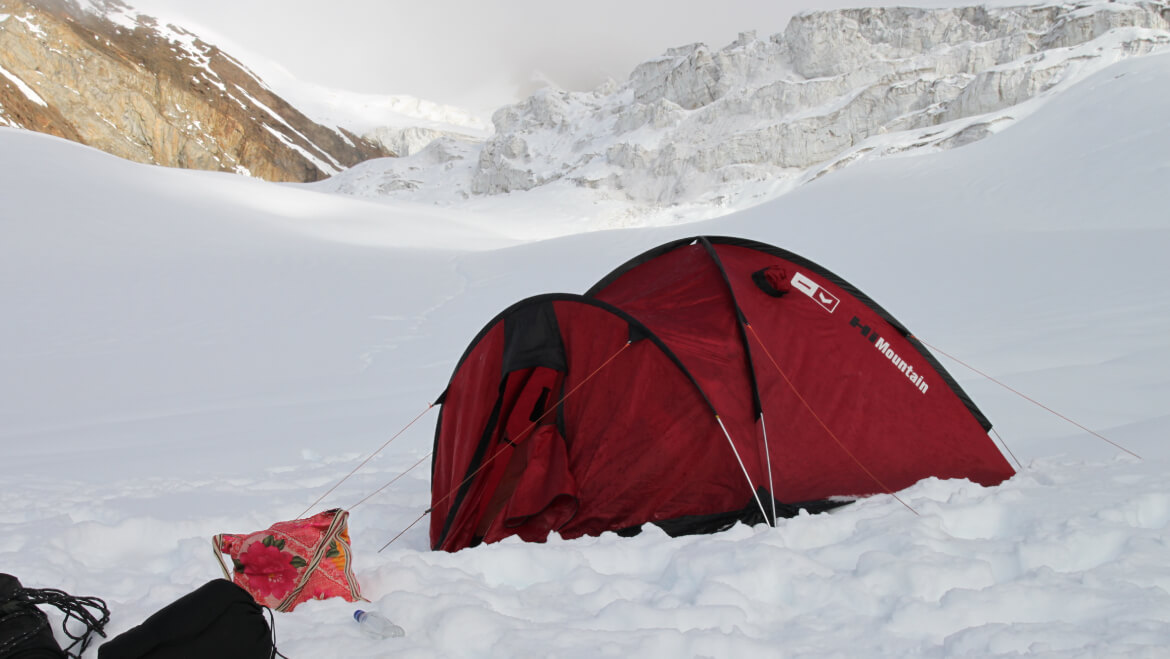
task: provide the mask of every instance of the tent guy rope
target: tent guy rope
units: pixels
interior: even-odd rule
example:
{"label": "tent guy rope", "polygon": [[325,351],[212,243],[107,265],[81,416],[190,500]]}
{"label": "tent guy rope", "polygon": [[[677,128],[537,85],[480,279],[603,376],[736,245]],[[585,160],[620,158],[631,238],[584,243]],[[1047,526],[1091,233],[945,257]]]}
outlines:
{"label": "tent guy rope", "polygon": [[392,485],[411,471],[420,465],[433,455],[433,450],[425,455],[412,465],[382,486],[359,501],[346,508],[347,511],[351,511],[358,506],[364,503]]}
{"label": "tent guy rope", "polygon": [[512,443],[505,442],[502,446],[457,484],[446,492],[443,497],[433,502],[422,514],[379,549],[379,553],[385,549],[433,511],[434,506],[444,502],[448,499],[505,451],[512,448],[526,437],[540,424],[542,420],[558,408],[569,398],[632,345],[633,341],[627,341],[622,346],[580,382],[558,400],[555,404],[550,406],[528,426],[518,434]]}
{"label": "tent guy rope", "polygon": [[927,342],[920,337],[911,334],[911,337],[917,340],[931,349],[987,379],[1005,389],[1090,434],[1137,458],[1142,459],[1140,455],[1129,449],[1051,408],[967,363]]}
{"label": "tent guy rope", "polygon": [[887,486],[875,475],[853,454],[827,425],[811,406],[776,361],[750,322],[745,324],[761,347],[771,363],[803,405],[825,431],[859,468],[880,487],[883,492],[891,496],[916,515],[920,514],[896,494],[892,489]]}
{"label": "tent guy rope", "polygon": [[333,492],[342,484],[367,464],[382,451],[392,442],[400,436],[436,406],[436,403],[432,402],[420,413],[405,426],[386,441],[383,445],[373,452],[345,476],[336,483],[320,496],[301,513],[296,517],[300,518],[303,517],[311,510]]}
{"label": "tent guy rope", "polygon": [[1020,471],[1025,470],[1019,459],[1015,455],[1006,442],[995,428],[993,428],[992,432],[1007,452],[1015,462]]}

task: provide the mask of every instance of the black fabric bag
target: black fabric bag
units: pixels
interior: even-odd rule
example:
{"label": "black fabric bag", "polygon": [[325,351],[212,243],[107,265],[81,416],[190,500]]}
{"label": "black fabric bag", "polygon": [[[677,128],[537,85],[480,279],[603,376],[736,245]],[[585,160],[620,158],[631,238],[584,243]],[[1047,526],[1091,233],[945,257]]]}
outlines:
{"label": "black fabric bag", "polygon": [[244,589],[227,580],[217,578],[160,610],[140,624],[99,647],[98,659],[271,659],[277,655],[271,630],[263,607]]}
{"label": "black fabric bag", "polygon": [[[32,589],[23,587],[17,578],[8,574],[0,574],[0,659],[59,659],[80,657],[85,651],[94,633],[105,636],[103,629],[109,618],[109,612],[103,600],[92,597],[75,597],[57,589]],[[48,618],[38,605],[50,605],[65,613],[62,632],[74,641],[63,651],[56,640]],[[84,629],[78,633],[78,624]]]}
{"label": "black fabric bag", "polygon": [[62,659],[66,656],[57,643],[46,615],[35,606],[25,601],[20,595],[23,587],[16,578],[7,574],[0,574],[0,659]]}

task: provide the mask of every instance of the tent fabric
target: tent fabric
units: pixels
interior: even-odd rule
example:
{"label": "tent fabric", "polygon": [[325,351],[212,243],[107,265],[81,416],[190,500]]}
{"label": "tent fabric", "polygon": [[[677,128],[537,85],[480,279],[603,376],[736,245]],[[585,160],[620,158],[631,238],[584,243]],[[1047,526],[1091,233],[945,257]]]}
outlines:
{"label": "tent fabric", "polygon": [[819,511],[819,502],[900,490],[926,477],[963,478],[993,486],[1014,473],[987,435],[991,424],[954,380],[902,324],[855,287],[815,263],[773,246],[737,238],[699,237],[672,242],[635,257],[606,276],[585,295],[549,294],[517,302],[488,323],[468,346],[442,396],[432,467],[431,541],[433,548],[451,551],[512,536],[540,542],[554,532],[568,538],[631,529],[650,522],[678,532],[713,530],[770,510],[774,499],[788,515],[796,504]]}

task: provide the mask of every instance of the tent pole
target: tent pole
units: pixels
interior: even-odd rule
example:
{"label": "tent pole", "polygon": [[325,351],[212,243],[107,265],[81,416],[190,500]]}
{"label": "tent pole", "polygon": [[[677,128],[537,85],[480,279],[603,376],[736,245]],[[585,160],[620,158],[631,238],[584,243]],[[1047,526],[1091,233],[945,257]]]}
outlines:
{"label": "tent pole", "polygon": [[776,497],[774,486],[773,477],[772,466],[770,458],[770,450],[764,415],[761,411],[760,418],[760,422],[765,450],[766,461],[768,466],[769,492],[772,498],[771,506],[772,510],[771,526],[777,526],[777,517],[775,505]]}
{"label": "tent pole", "polygon": [[744,463],[729,434],[721,418],[716,414],[715,418],[722,430],[741,468],[759,508],[764,519],[768,518],[767,513],[752,481]]}
{"label": "tent pole", "polygon": [[862,463],[843,443],[811,406],[777,362],[752,326],[748,325],[753,335],[759,343],[764,352],[785,382],[803,406],[842,450],[883,492],[888,494],[916,515],[920,514],[899,497]]}
{"label": "tent pole", "polygon": [[[517,435],[518,439],[526,436],[547,416],[561,405],[633,344],[633,340],[628,340],[622,346],[599,366],[549,408],[526,428]],[[384,550],[407,531],[432,512],[437,505],[445,501],[457,492],[459,488],[469,481],[489,464],[503,453],[508,448],[506,444],[489,457],[478,467],[458,484],[452,488],[441,498],[436,501],[433,496],[433,486],[432,482],[432,504],[415,521],[379,549],[379,553]],[[434,453],[430,453],[406,471],[412,469]],[[390,482],[392,483],[407,472],[404,472]],[[370,498],[369,496],[357,503],[362,503]],[[387,487],[389,483],[378,490],[379,492]]]}

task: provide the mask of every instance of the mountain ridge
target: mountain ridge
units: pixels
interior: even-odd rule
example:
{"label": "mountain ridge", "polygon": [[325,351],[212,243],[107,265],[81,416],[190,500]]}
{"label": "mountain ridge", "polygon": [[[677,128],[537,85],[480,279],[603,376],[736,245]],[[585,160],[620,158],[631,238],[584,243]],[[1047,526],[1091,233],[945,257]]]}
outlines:
{"label": "mountain ridge", "polygon": [[809,12],[795,16],[784,32],[762,40],[749,31],[721,50],[698,43],[673,49],[636,67],[625,83],[612,82],[588,93],[547,89],[493,114],[494,134],[481,144],[444,138],[409,158],[369,161],[316,185],[320,189],[376,199],[411,199],[452,206],[481,203],[491,197],[542,190],[581,201],[579,213],[607,213],[609,226],[686,221],[717,215],[748,200],[764,201],[859,160],[962,146],[1004,129],[1052,94],[1121,59],[1164,51],[1170,44],[1170,7],[1164,2],[1100,2],[945,9],[879,8]]}
{"label": "mountain ridge", "polygon": [[394,155],[387,147],[343,129],[334,130],[316,123],[279,96],[237,59],[186,30],[137,13],[120,0],[96,0],[84,5],[72,0],[0,0],[0,124],[44,132],[76,141],[137,162],[187,168],[235,172],[275,181],[314,181],[370,158]]}
{"label": "mountain ridge", "polygon": [[47,132],[140,162],[241,173],[276,181],[316,182],[319,190],[380,200],[392,198],[448,206],[544,188],[587,207],[569,214],[600,212],[611,226],[703,219],[748,199],[766,200],[859,160],[964,145],[1003,130],[1038,101],[1116,60],[1163,51],[1170,43],[1170,6],[1161,0],[928,9],[900,7],[813,11],[794,15],[784,32],[761,39],[749,31],[719,50],[697,43],[676,47],[635,67],[625,82],[611,81],[589,92],[571,92],[550,87],[495,112],[488,130],[453,108],[431,108],[455,124],[426,118],[425,100],[365,97],[306,86],[293,93],[321,94],[318,102],[302,97],[295,108],[238,60],[185,29],[139,13],[120,0],[0,0],[0,124]]}

